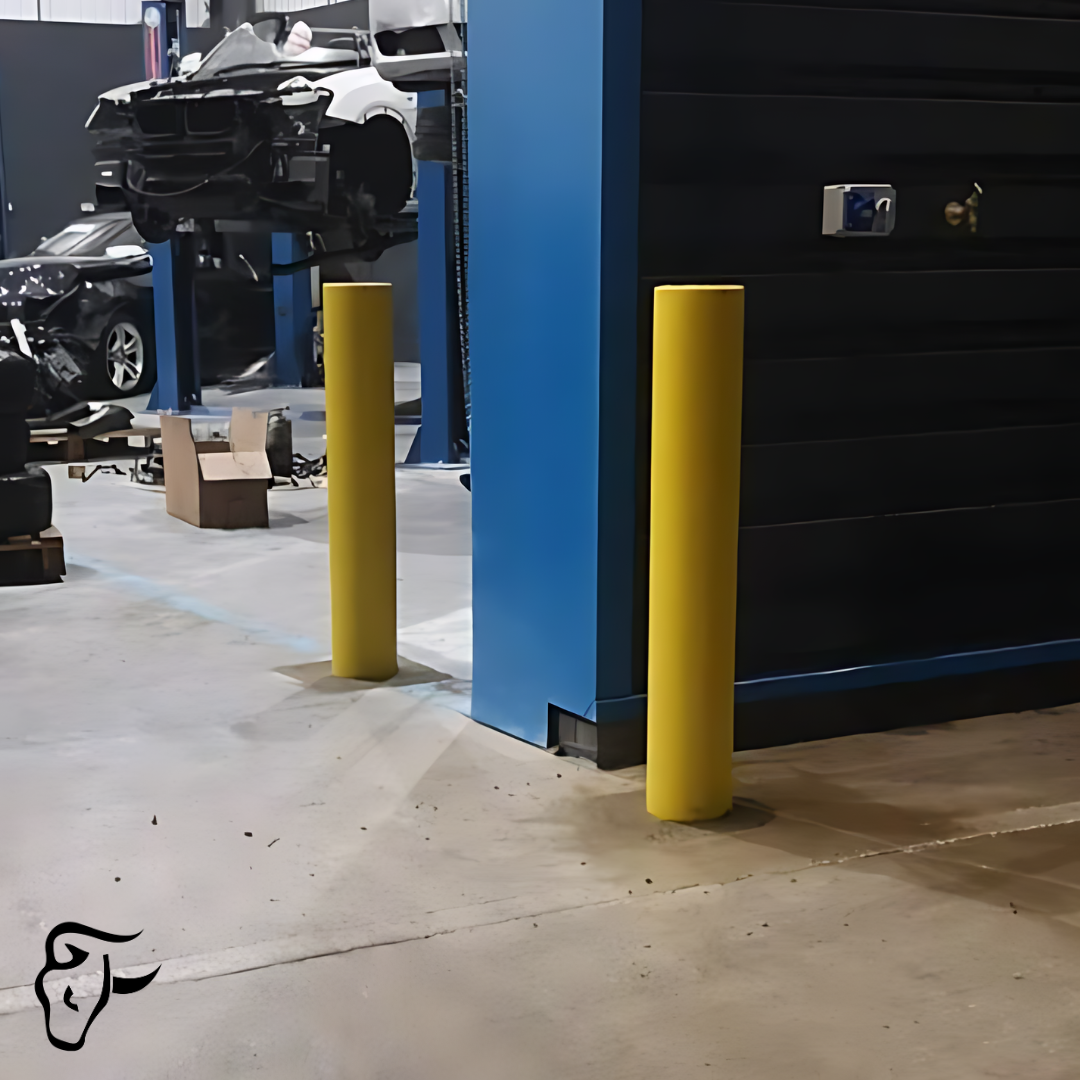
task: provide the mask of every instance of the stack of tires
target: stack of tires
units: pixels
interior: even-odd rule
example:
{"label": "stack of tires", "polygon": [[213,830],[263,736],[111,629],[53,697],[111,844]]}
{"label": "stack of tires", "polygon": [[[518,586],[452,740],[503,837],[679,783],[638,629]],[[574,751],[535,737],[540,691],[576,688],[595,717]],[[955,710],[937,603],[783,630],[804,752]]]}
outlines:
{"label": "stack of tires", "polygon": [[50,527],[52,516],[52,495],[50,478],[42,468],[26,467],[30,445],[30,434],[26,418],[34,391],[36,369],[33,361],[19,354],[0,349],[0,545],[14,537],[35,536]]}

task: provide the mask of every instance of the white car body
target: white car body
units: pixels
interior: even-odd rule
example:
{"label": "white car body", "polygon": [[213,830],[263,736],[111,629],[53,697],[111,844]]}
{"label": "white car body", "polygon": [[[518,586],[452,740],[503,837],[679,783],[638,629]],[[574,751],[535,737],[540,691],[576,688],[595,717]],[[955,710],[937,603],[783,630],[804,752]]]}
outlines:
{"label": "white car body", "polygon": [[[465,51],[458,27],[467,22],[467,3],[462,0],[369,0],[370,40],[368,44],[372,64],[383,78],[405,87],[450,81],[453,73],[464,73]],[[431,28],[438,34],[438,41],[431,33],[425,36],[432,46],[440,46],[429,51],[417,52],[407,38],[402,37],[403,49],[393,49],[393,39],[404,32]]]}
{"label": "white car body", "polygon": [[402,123],[409,135],[410,143],[415,140],[417,108],[416,94],[403,92],[380,76],[373,66],[339,72],[311,83],[315,87],[324,87],[333,93],[333,99],[326,113],[328,117],[362,124],[375,115],[389,114]]}

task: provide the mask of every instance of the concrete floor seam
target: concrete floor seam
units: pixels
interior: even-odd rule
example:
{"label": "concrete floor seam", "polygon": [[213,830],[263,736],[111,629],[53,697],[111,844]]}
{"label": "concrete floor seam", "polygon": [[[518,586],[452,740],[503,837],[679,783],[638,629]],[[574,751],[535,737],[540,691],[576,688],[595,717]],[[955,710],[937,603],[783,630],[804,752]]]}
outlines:
{"label": "concrete floor seam", "polygon": [[956,837],[922,842],[917,844],[888,849],[877,852],[861,853],[857,855],[831,861],[834,865],[855,860],[894,854],[915,854],[934,849],[985,838],[993,838],[1080,823],[1080,819],[1070,819],[1065,821],[1044,823],[1010,829],[987,831]]}
{"label": "concrete floor seam", "polygon": [[[817,866],[836,866],[859,860],[897,854],[915,854],[968,841],[1016,834],[1080,823],[1080,818],[1069,818],[1059,821],[1045,822],[1008,829],[989,830],[955,837],[925,841],[909,845],[902,845],[835,858],[812,861],[800,867],[790,867],[790,872],[802,869],[811,869]],[[834,825],[828,825],[810,818],[777,813],[776,818],[817,828],[827,828],[837,833],[862,840],[872,844],[882,842],[879,838]],[[771,873],[785,873],[789,871],[781,868]]]}
{"label": "concrete floor seam", "polygon": [[[155,982],[161,985],[189,982],[200,982],[370,950],[385,948],[452,935],[459,932],[507,925],[555,915],[627,905],[639,901],[706,887],[698,883],[645,893],[633,898],[622,897],[588,903],[549,908],[504,918],[435,930],[429,933],[409,935],[345,946],[244,965],[229,965],[222,954],[171,958],[115,970],[114,974],[124,977],[136,977],[147,973],[160,964],[162,970]],[[0,1016],[10,1015],[41,1007],[31,984],[0,988]],[[92,973],[81,980],[64,979],[45,982],[44,988],[48,997],[59,1001],[61,989],[72,985],[72,999],[82,999],[97,996],[92,988],[96,973]],[[185,963],[206,967],[215,962],[224,963],[224,970],[199,973],[182,970]],[[723,883],[709,883],[708,888],[723,888]],[[270,948],[279,947],[285,943],[265,943]]]}

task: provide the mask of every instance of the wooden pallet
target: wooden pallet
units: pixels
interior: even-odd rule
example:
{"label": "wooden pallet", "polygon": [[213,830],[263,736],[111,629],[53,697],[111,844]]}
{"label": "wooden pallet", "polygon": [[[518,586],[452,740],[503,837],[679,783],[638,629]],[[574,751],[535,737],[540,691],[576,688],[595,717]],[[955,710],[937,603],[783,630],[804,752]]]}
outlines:
{"label": "wooden pallet", "polygon": [[[30,442],[36,447],[31,455],[33,463],[50,462],[80,462],[145,456],[152,448],[153,440],[160,437],[160,429],[135,428],[103,433],[87,440],[61,429],[48,429],[31,432]],[[128,443],[129,437],[142,438],[145,448],[130,447]]]}

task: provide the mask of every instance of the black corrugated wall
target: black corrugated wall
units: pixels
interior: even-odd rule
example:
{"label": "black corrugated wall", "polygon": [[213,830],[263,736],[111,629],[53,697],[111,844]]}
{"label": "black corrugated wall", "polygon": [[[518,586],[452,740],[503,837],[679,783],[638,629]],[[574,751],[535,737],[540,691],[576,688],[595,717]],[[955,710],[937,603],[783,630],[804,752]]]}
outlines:
{"label": "black corrugated wall", "polygon": [[[1080,18],[1078,3],[916,0],[823,5],[645,0],[640,261],[645,309],[653,284],[717,280],[746,284],[746,350],[737,663],[740,682],[1080,638]],[[1080,700],[1080,663],[1057,662],[989,670],[815,693],[794,679],[787,693],[738,704],[738,745],[751,746]],[[821,236],[822,189],[837,183],[888,183],[897,189],[896,228],[890,237],[843,239]],[[982,186],[976,230],[948,224],[943,207],[970,195]],[[708,424],[687,387],[687,423]]]}

